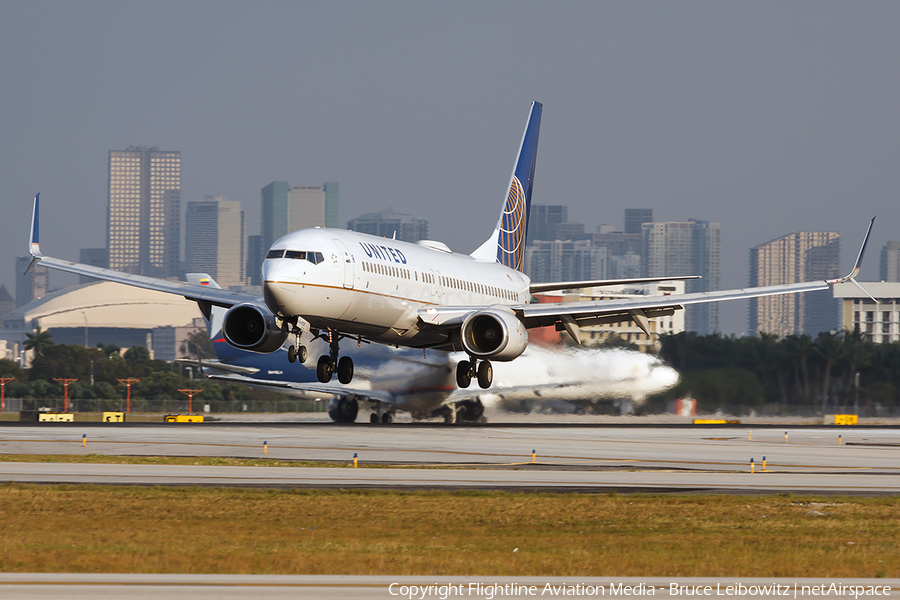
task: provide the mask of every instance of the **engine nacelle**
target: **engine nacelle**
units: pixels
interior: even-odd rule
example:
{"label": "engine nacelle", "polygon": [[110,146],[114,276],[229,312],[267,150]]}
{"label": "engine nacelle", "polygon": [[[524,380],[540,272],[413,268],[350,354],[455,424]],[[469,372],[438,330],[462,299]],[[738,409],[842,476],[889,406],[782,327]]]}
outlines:
{"label": "engine nacelle", "polygon": [[469,315],[463,323],[461,330],[461,338],[464,348],[470,355],[480,358],[489,358],[502,361],[510,361],[521,355],[526,348],[528,343],[527,332],[523,324],[513,313],[500,309],[485,309]]}
{"label": "engine nacelle", "polygon": [[222,327],[224,336],[228,343],[237,348],[262,353],[270,353],[279,349],[289,335],[286,326],[279,325],[275,316],[267,308],[253,304],[241,304],[233,307],[226,313]]}

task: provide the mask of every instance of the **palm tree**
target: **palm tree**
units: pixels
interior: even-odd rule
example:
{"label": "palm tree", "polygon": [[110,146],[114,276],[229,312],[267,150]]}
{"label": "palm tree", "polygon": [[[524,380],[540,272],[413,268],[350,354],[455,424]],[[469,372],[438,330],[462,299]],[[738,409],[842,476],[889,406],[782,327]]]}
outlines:
{"label": "palm tree", "polygon": [[822,410],[825,411],[827,407],[829,393],[831,372],[832,366],[842,358],[845,349],[840,336],[830,332],[821,332],[817,338],[814,347],[815,353],[821,357],[825,362],[824,377],[822,395]]}
{"label": "palm tree", "polygon": [[35,355],[41,355],[44,350],[54,345],[52,338],[52,334],[46,331],[42,331],[41,327],[37,326],[34,334],[26,334],[27,339],[24,344],[25,350],[33,350]]}
{"label": "palm tree", "polygon": [[787,346],[790,359],[795,363],[795,369],[799,367],[799,372],[796,377],[800,393],[804,398],[811,399],[812,397],[808,360],[813,350],[813,345],[811,337],[807,334],[798,335],[788,335],[784,340]]}

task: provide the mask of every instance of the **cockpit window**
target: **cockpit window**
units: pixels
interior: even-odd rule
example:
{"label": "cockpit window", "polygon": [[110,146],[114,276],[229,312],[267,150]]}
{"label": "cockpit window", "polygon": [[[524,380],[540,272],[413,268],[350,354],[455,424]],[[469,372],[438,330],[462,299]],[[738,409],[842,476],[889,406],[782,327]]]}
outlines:
{"label": "cockpit window", "polygon": [[282,258],[284,251],[283,249],[272,249],[267,253],[266,258],[269,259]]}
{"label": "cockpit window", "polygon": [[324,262],[324,255],[320,252],[305,251],[291,250],[284,251],[277,251],[278,253],[275,257],[272,250],[266,258],[282,258],[281,252],[283,252],[283,257],[287,259],[306,260],[314,264],[318,264]]}

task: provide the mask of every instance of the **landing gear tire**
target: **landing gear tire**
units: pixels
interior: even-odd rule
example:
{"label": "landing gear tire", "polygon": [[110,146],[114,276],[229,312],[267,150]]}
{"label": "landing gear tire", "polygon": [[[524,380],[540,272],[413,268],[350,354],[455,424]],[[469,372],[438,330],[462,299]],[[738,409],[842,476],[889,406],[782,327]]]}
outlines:
{"label": "landing gear tire", "polygon": [[347,384],[351,382],[354,374],[354,367],[352,358],[346,356],[339,359],[337,372],[340,383]]}
{"label": "landing gear tire", "polygon": [[457,366],[456,379],[457,383],[460,388],[468,388],[471,382],[471,366],[469,361],[460,361]]}
{"label": "landing gear tire", "polygon": [[370,423],[373,424],[378,424],[379,422],[379,418],[377,414],[378,413],[371,413],[370,418]]}
{"label": "landing gear tire", "polygon": [[296,347],[294,345],[290,345],[288,349],[288,359],[290,363],[294,363],[296,361],[297,357]]}
{"label": "landing gear tire", "polygon": [[355,422],[358,414],[358,402],[354,399],[340,399],[338,406],[338,410],[343,422]]}
{"label": "landing gear tire", "polygon": [[381,422],[384,424],[389,424],[393,422],[393,417],[391,413],[384,413],[381,418]]}
{"label": "landing gear tire", "polygon": [[308,352],[307,347],[300,345],[296,352],[296,356],[297,360],[301,363],[305,363],[308,357]]}
{"label": "landing gear tire", "polygon": [[483,389],[487,389],[491,386],[493,373],[491,363],[488,361],[482,361],[478,367],[477,377],[479,386]]}
{"label": "landing gear tire", "polygon": [[322,383],[327,383],[331,381],[334,373],[334,364],[329,356],[324,355],[319,358],[317,365],[317,374],[318,380]]}

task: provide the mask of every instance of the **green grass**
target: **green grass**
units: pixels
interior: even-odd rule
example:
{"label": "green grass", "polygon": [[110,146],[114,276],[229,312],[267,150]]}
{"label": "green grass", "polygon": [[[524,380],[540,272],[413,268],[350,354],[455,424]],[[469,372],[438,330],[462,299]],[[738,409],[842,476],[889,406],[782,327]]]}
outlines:
{"label": "green grass", "polygon": [[900,524],[896,518],[900,498],[813,498],[787,496],[648,496],[483,492],[414,492],[282,490],[146,487],[50,486],[8,484],[0,486],[0,514],[5,518],[0,543],[0,572],[268,573],[315,574],[630,576],[899,577],[900,573]]}

